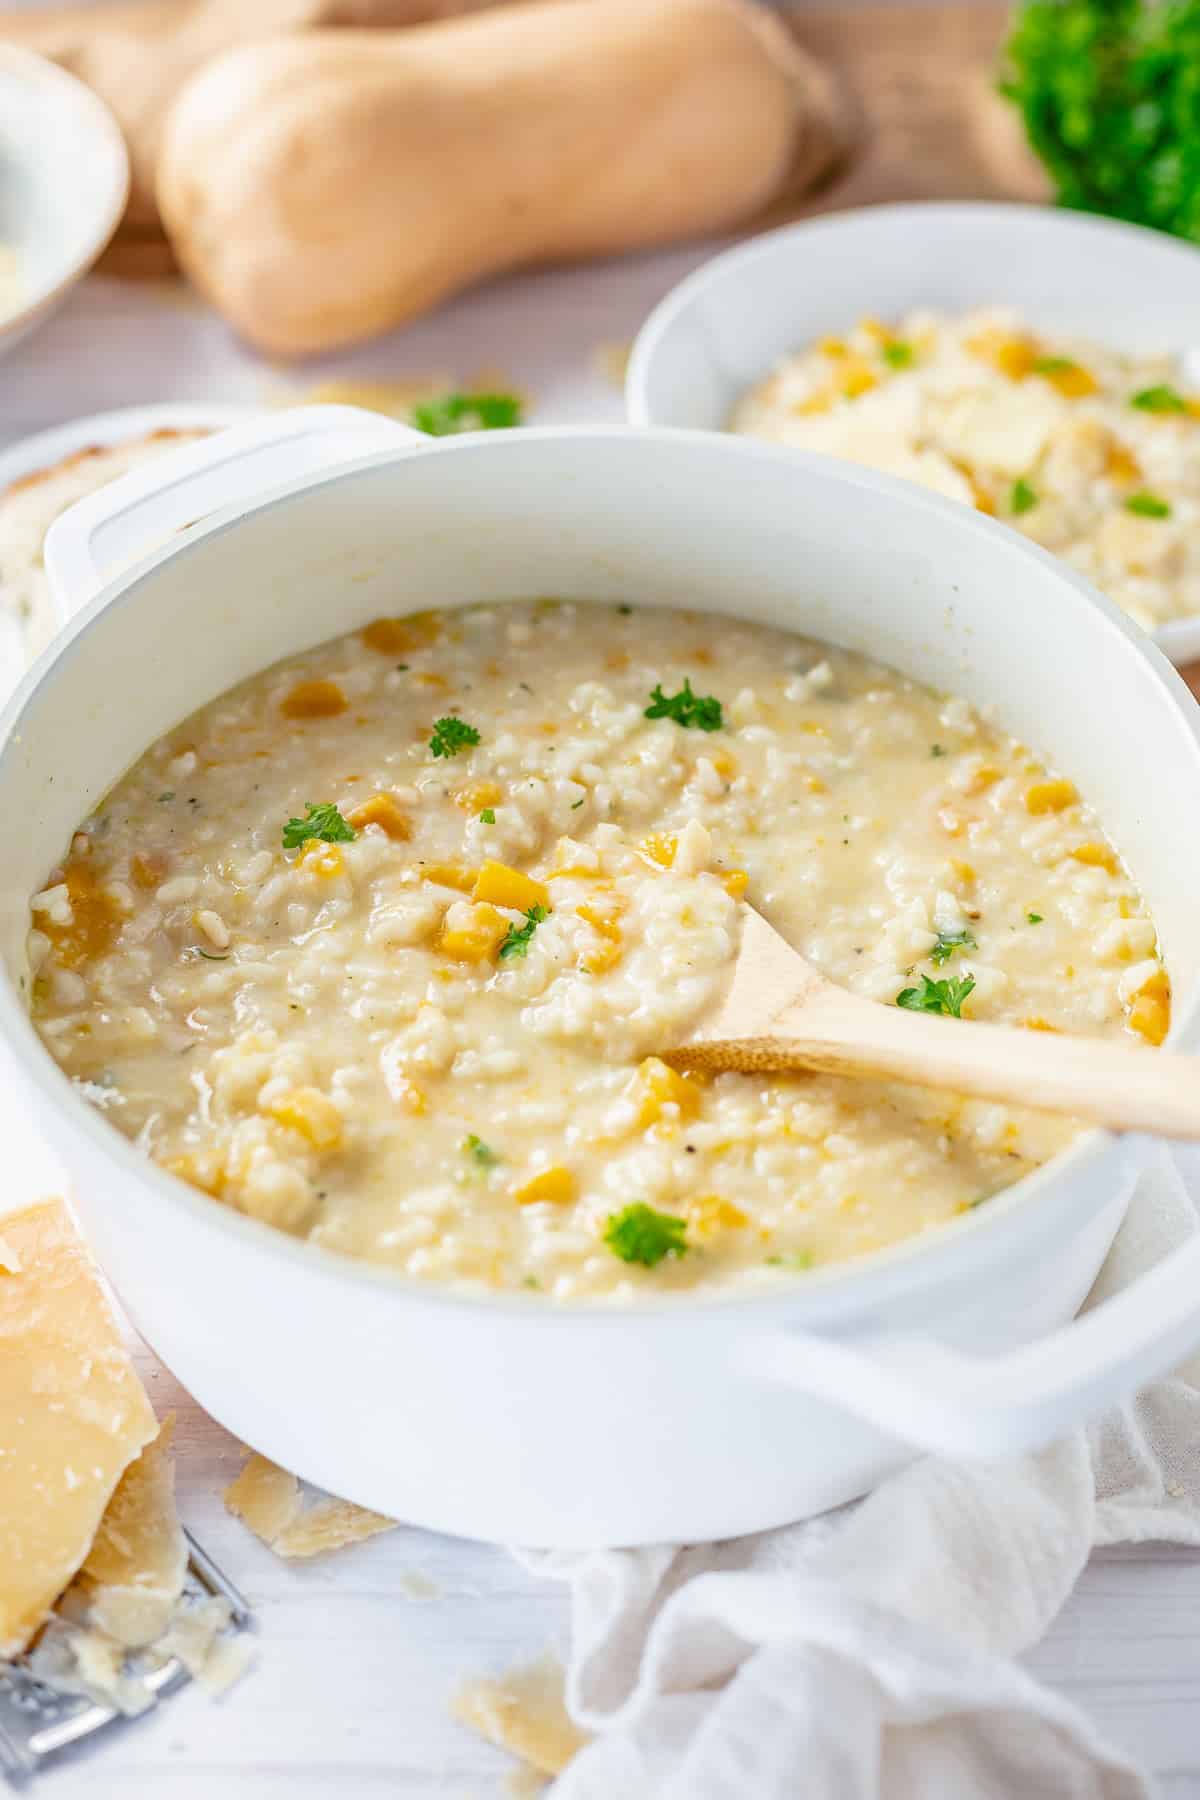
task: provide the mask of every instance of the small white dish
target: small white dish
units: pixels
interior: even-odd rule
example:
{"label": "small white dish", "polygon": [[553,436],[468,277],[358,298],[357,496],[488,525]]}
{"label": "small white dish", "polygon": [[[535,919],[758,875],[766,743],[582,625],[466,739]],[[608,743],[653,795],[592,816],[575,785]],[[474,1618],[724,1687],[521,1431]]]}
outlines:
{"label": "small white dish", "polygon": [[4,353],[51,312],[100,256],[118,225],[127,200],[130,179],[128,155],[119,126],[106,105],[81,82],[46,59],[11,46],[0,46],[0,246],[14,253],[15,308],[0,303],[0,354]]}
{"label": "small white dish", "polygon": [[[1134,226],[1050,208],[989,203],[929,203],[868,208],[818,218],[768,234],[716,257],[679,284],[648,317],[633,346],[626,383],[627,412],[631,423],[724,430],[735,400],[789,353],[818,336],[838,333],[864,313],[892,319],[923,305],[955,313],[983,305],[1011,305],[1047,332],[1069,332],[1129,350],[1174,350],[1184,359],[1200,337],[1200,251],[1176,239]],[[1200,616],[1168,622],[1152,636],[1177,665],[1200,658]]]}

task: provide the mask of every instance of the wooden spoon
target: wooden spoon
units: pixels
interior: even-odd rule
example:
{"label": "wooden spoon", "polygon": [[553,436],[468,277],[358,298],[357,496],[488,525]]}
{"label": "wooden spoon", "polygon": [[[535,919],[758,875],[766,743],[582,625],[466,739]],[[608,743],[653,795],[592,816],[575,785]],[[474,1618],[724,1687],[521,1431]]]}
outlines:
{"label": "wooden spoon", "polygon": [[912,1012],[862,998],[828,980],[792,948],[753,908],[746,906],[739,954],[722,1004],[685,1043],[663,1054],[676,1067],[747,1071],[811,1070],[900,1081],[1077,1117],[1120,1131],[1144,1131],[1169,1138],[1200,1139],[1200,1059],[1164,1051],[1155,1054],[1102,1039],[1076,1037]]}

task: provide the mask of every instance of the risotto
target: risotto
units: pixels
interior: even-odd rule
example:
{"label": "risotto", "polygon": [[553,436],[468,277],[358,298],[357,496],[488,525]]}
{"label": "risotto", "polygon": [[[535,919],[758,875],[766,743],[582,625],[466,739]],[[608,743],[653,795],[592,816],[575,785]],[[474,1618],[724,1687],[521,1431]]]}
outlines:
{"label": "risotto", "polygon": [[80,830],[31,906],[35,1021],[53,1055],[106,1117],[166,1169],[242,1212],[330,1248],[439,1283],[618,1299],[652,1290],[764,1286],[930,1229],[977,1205],[1069,1142],[1073,1124],[1002,1106],[833,1077],[682,1076],[659,1058],[715,1004],[737,951],[741,897],[747,896],[827,975],[881,1002],[1058,1030],[1162,1039],[1170,1001],[1153,925],[1115,850],[1073,786],[966,706],[855,656],[745,622],[679,612],[541,601],[384,620],[270,669],[209,705],[148,751]]}
{"label": "risotto", "polygon": [[1147,628],[1200,612],[1200,397],[1181,390],[1171,356],[1127,356],[1087,341],[1036,334],[1011,312],[975,312],[954,319],[920,311],[891,328],[867,318],[843,338],[826,338],[793,356],[739,402],[731,423],[735,431],[842,457],[902,476],[999,517],[1079,570]]}

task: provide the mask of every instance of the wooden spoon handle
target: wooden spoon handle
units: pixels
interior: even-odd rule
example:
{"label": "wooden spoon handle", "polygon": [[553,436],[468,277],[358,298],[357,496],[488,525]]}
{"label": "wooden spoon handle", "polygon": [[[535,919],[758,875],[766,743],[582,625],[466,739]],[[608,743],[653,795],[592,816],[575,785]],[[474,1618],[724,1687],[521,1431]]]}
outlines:
{"label": "wooden spoon handle", "polygon": [[669,1057],[680,1066],[766,1070],[809,1070],[885,1078],[1077,1117],[1120,1131],[1144,1131],[1168,1138],[1200,1139],[1200,1059],[1109,1042],[920,1014],[880,1005],[832,988],[798,1008],[784,1010],[772,1022],[770,1035],[750,1040],[712,1040],[685,1046]]}

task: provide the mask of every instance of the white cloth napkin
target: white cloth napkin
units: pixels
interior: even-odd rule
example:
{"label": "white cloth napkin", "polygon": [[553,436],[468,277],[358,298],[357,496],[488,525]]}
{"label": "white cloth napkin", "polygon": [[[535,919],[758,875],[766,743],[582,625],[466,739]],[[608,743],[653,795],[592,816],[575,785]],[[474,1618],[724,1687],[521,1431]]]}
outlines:
{"label": "white cloth napkin", "polygon": [[[726,1544],[528,1556],[529,1566],[570,1586],[573,1629],[566,1698],[574,1719],[597,1735],[553,1785],[554,1800],[893,1800],[1145,1800],[1149,1783],[1079,1710],[1034,1680],[1011,1659],[1040,1639],[1068,1596],[1094,1545],[1155,1539],[1200,1545],[1200,1383],[1185,1370],[1039,1455],[975,1465],[926,1458],[889,1480],[867,1499],[823,1518]],[[1179,1164],[1162,1153],[1144,1178],[1089,1304],[1119,1288],[1197,1228],[1197,1215]]]}

